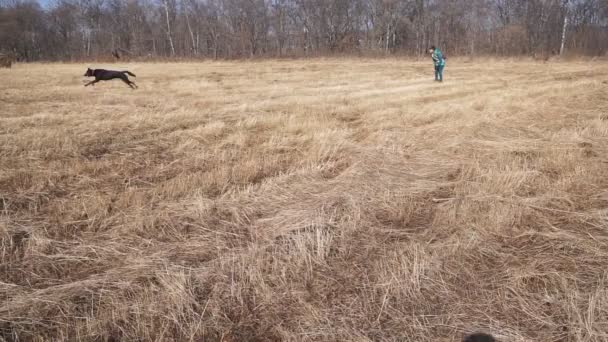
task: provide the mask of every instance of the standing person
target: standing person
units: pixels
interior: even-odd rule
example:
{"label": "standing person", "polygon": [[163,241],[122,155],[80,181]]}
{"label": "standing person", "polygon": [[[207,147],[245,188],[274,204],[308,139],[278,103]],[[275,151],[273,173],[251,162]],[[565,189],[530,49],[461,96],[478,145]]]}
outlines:
{"label": "standing person", "polygon": [[445,66],[445,60],[442,53],[439,49],[432,45],[430,49],[429,47],[429,52],[431,55],[432,59],[434,63],[435,71],[435,81],[442,82],[443,80],[443,70]]}

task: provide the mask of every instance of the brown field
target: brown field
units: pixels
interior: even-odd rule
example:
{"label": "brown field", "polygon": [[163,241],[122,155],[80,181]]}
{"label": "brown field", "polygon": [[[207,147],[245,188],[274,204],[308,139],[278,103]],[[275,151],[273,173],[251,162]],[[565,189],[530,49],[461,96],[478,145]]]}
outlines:
{"label": "brown field", "polygon": [[465,332],[488,331],[505,341],[608,341],[608,62],[448,61],[445,84],[433,83],[430,61],[323,59],[307,61],[288,61],[105,65],[134,72],[140,89],[133,91],[117,80],[84,88],[84,64],[19,64],[0,73],[0,339],[24,341],[72,340],[95,341],[459,341]]}

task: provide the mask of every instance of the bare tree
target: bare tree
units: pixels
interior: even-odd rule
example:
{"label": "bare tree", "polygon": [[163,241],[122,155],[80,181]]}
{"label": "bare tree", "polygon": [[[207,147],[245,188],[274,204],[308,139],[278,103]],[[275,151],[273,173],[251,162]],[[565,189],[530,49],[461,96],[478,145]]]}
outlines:
{"label": "bare tree", "polygon": [[190,21],[190,17],[189,12],[190,14],[191,10],[189,7],[188,9],[188,3],[190,3],[185,0],[182,0],[182,8],[187,26],[191,41],[192,47],[191,47],[193,52],[195,56],[198,55],[198,39],[195,39],[195,38]]}
{"label": "bare tree", "polygon": [[567,7],[568,3],[566,0],[566,6],[565,13],[563,21],[563,25],[561,41],[560,50],[560,55],[563,55],[565,50],[566,36],[567,29],[568,23],[568,9]]}
{"label": "bare tree", "polygon": [[176,55],[171,28],[169,1],[170,3],[171,1],[172,9],[176,8],[175,7],[175,1],[173,0],[162,0],[161,2],[163,10],[164,10],[166,27],[166,32],[168,40],[170,45],[171,51],[171,55],[174,56]]}

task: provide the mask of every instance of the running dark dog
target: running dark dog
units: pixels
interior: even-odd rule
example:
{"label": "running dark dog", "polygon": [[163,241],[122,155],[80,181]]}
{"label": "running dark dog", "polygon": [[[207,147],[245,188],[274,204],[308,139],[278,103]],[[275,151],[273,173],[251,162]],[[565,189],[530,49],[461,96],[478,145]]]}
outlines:
{"label": "running dark dog", "polygon": [[128,71],[118,71],[99,69],[91,69],[89,67],[84,75],[86,77],[95,77],[95,80],[89,82],[84,86],[93,85],[100,81],[105,81],[115,79],[120,79],[133,89],[137,89],[137,85],[133,82],[128,79],[127,74],[131,76],[136,77],[136,75]]}

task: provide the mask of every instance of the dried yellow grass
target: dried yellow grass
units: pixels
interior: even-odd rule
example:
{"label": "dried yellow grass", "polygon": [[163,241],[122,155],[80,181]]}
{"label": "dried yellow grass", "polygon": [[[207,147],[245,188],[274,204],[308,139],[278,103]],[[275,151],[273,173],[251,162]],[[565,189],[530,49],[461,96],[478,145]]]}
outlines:
{"label": "dried yellow grass", "polygon": [[608,63],[505,61],[478,63],[454,60],[447,65],[445,84],[432,83],[432,67],[428,61],[329,59],[325,60],[106,65],[135,72],[139,90],[133,91],[118,81],[82,87],[85,66],[73,64],[18,64],[11,70],[0,70],[0,336],[5,340],[294,341],[457,341],[465,333],[482,329],[505,341],[608,341]]}

